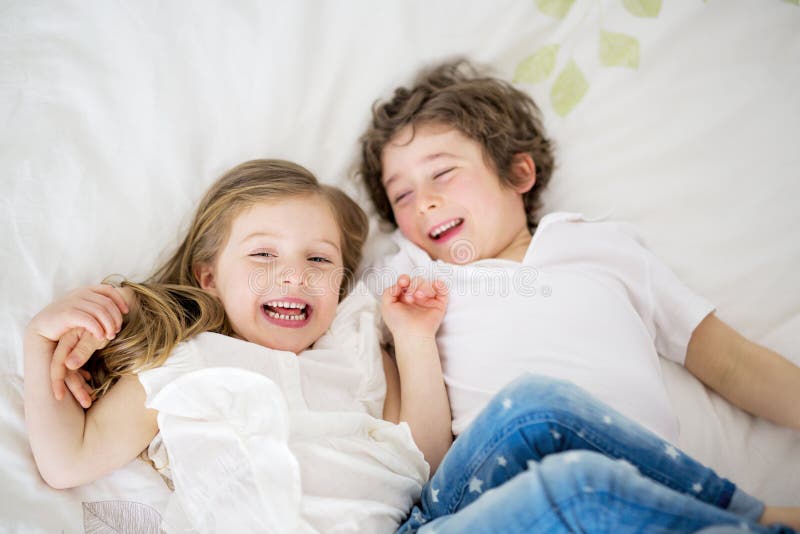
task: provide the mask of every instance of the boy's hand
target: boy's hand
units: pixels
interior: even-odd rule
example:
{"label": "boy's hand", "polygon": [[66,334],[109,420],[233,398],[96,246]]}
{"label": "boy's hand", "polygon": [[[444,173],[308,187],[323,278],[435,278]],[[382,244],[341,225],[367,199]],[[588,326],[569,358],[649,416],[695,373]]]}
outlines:
{"label": "boy's hand", "polygon": [[87,382],[91,377],[88,372],[81,368],[89,359],[95,351],[102,349],[108,344],[108,339],[98,339],[82,328],[75,328],[66,333],[59,341],[52,358],[50,367],[51,385],[55,398],[61,401],[67,389],[84,409],[88,409],[92,403],[92,389]]}
{"label": "boy's hand", "polygon": [[412,280],[408,275],[401,275],[395,285],[383,292],[381,309],[384,321],[394,337],[407,335],[433,338],[438,330],[445,313],[448,299],[447,292],[447,286],[440,280],[430,281],[421,277],[416,277]]}
{"label": "boy's hand", "polygon": [[52,303],[37,314],[27,328],[37,335],[58,343],[51,362],[50,371],[52,388],[55,398],[61,401],[68,388],[82,406],[87,407],[91,403],[86,382],[87,374],[78,370],[94,351],[105,346],[121,328],[124,313],[128,313],[129,307],[121,292],[109,285],[102,284],[95,286],[74,290],[61,299]]}
{"label": "boy's hand", "polygon": [[65,333],[74,328],[83,328],[99,339],[113,339],[122,326],[123,319],[122,315],[128,313],[128,305],[120,292],[110,285],[101,284],[85,288],[80,288],[69,293],[60,300],[55,301],[38,313],[31,321],[28,328],[38,335],[55,342],[59,340]]}

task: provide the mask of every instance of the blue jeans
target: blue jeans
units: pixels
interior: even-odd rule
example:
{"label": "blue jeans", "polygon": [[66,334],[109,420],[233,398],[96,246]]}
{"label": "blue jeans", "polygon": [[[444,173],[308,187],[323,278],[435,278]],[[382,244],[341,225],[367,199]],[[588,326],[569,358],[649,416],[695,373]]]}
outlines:
{"label": "blue jeans", "polygon": [[712,525],[729,525],[757,532],[793,532],[785,527],[765,527],[756,523],[763,512],[763,504],[645,429],[568,382],[526,375],[513,382],[497,394],[468,429],[457,438],[433,477],[423,489],[421,499],[397,533],[443,534],[454,533],[609,532],[693,532]]}

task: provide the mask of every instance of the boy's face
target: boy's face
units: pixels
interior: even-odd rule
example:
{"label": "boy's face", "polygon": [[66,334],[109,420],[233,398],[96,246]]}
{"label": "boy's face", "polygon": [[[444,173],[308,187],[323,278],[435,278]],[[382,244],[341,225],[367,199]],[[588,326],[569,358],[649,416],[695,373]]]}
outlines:
{"label": "boy's face", "polygon": [[506,253],[511,245],[530,240],[522,194],[533,185],[535,174],[531,176],[530,183],[513,189],[502,184],[496,171],[486,162],[481,145],[452,127],[435,124],[416,126],[413,137],[411,126],[405,127],[387,144],[382,153],[383,182],[399,228],[408,239],[426,251],[433,259],[462,264],[486,258],[507,257]]}

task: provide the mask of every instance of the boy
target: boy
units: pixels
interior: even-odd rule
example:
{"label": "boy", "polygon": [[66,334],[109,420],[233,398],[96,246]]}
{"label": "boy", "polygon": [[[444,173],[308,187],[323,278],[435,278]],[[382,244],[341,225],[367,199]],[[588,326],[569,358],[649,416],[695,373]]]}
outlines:
{"label": "boy", "polygon": [[[373,107],[373,121],[363,136],[360,174],[381,217],[400,229],[394,234],[401,251],[381,264],[395,275],[407,272],[443,279],[450,287],[450,303],[437,338],[452,409],[454,435],[462,432],[497,391],[525,371],[569,380],[674,443],[679,430],[659,372],[658,353],[685,366],[692,374],[739,407],[783,425],[800,429],[800,369],[774,352],[748,341],[714,315],[712,306],[685,287],[623,224],[588,221],[578,214],[554,213],[538,220],[539,197],[550,178],[554,160],[536,105],[528,96],[502,80],[481,76],[469,65],[460,61],[423,72],[411,88],[397,88],[392,99]],[[374,286],[376,270],[365,274]]]}

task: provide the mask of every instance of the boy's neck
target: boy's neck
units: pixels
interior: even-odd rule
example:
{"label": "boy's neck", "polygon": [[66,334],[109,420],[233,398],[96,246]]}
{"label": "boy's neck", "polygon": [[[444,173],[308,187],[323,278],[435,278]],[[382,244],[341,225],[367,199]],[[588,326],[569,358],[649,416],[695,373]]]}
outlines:
{"label": "boy's neck", "polygon": [[520,232],[516,234],[509,244],[496,255],[495,258],[509,260],[517,262],[521,262],[525,256],[530,245],[532,236],[526,225]]}

